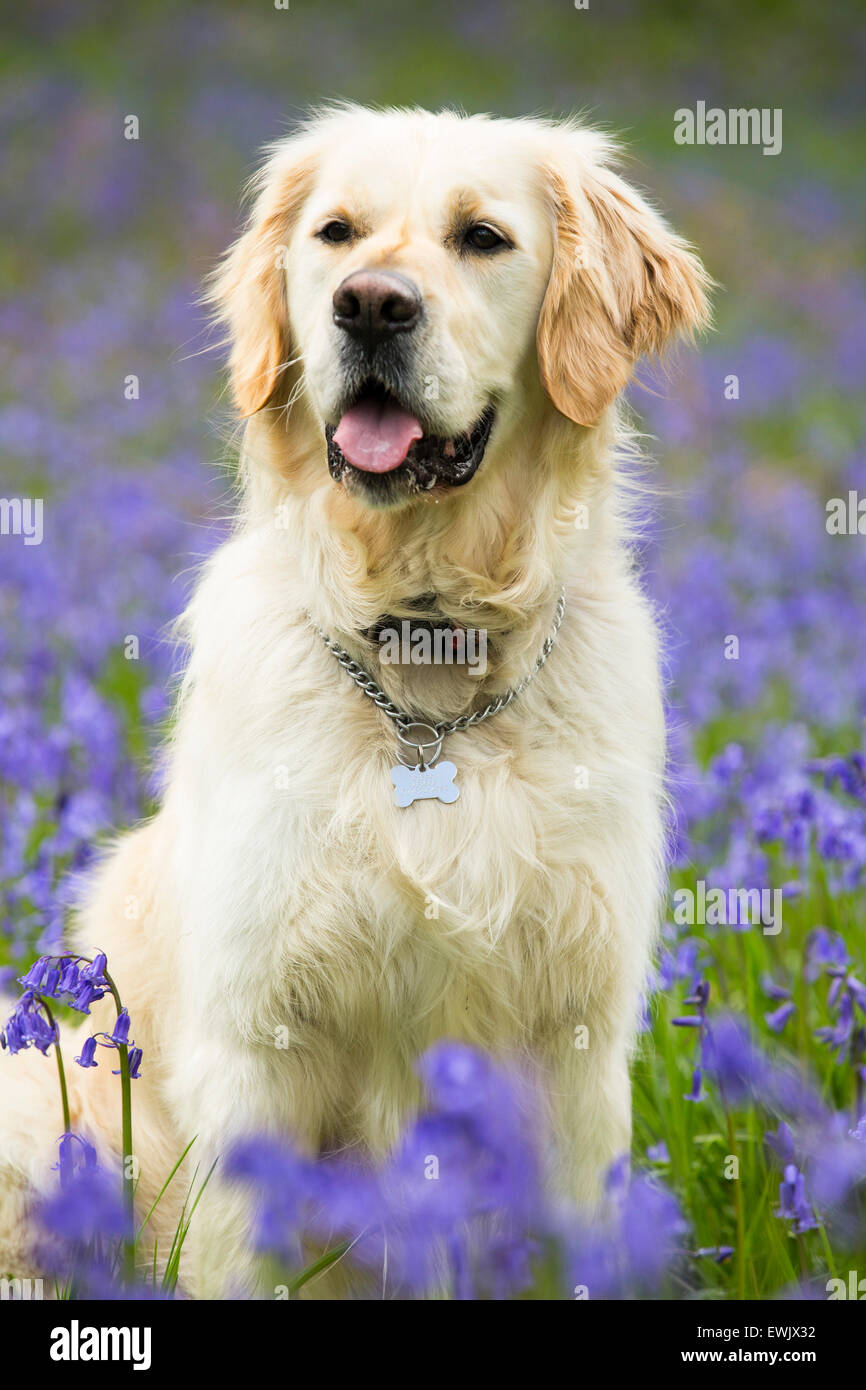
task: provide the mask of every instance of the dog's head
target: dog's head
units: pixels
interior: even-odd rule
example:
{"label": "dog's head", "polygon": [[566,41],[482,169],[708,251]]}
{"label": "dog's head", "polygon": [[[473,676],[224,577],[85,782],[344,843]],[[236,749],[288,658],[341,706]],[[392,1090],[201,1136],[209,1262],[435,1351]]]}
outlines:
{"label": "dog's head", "polygon": [[267,409],[278,421],[286,404],[300,402],[301,427],[313,433],[323,480],[330,476],[361,504],[382,507],[449,495],[495,464],[495,453],[513,427],[534,410],[554,410],[582,427],[595,427],[627,381],[637,361],[707,321],[707,277],[696,256],[610,167],[611,148],[605,137],[569,124],[349,107],[329,111],[274,148],[255,181],[251,220],[214,278],[211,295],[232,342],[230,364],[235,402],[244,417]]}

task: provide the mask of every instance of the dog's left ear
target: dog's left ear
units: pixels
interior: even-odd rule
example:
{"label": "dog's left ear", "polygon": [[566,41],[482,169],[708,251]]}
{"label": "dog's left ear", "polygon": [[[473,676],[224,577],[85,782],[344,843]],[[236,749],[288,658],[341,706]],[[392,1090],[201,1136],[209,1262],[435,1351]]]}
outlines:
{"label": "dog's left ear", "polygon": [[280,143],[252,181],[254,202],[246,228],[211,277],[204,300],[214,308],[214,320],[226,329],[230,345],[229,368],[233,398],[241,415],[248,418],[268,403],[276,394],[292,354],[285,290],[285,256],[292,225],[308,194],[315,166],[308,136]]}
{"label": "dog's left ear", "polygon": [[708,292],[712,282],[698,258],[651,207],[617,175],[602,164],[585,157],[567,176],[559,166],[547,168],[549,196],[555,227],[555,248],[551,273],[538,324],[537,347],[542,384],[558,411],[577,423],[591,426],[617,397],[642,354],[658,355],[673,338],[690,335],[709,324]]}

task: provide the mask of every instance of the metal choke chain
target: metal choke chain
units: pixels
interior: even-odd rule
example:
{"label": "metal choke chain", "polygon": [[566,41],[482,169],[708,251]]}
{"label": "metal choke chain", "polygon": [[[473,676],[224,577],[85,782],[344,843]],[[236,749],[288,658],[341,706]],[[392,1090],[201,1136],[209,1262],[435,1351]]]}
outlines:
{"label": "metal choke chain", "polygon": [[[429,725],[441,739],[455,732],[464,730],[480,723],[504,709],[523,692],[545,664],[553,648],[565,611],[565,589],[558,599],[552,627],[534,666],[518,684],[496,698],[481,710],[451,720]],[[349,653],[319,628],[315,626],[315,631],[356,685],[389,718],[402,730],[419,723],[419,718],[399,709],[366,671],[351,657]]]}

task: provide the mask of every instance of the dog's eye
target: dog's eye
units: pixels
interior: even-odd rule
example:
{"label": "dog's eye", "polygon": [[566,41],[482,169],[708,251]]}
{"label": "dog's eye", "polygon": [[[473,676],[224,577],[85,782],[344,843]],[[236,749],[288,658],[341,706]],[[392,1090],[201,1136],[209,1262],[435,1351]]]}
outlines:
{"label": "dog's eye", "polygon": [[350,240],[353,234],[351,226],[346,222],[339,219],[334,219],[329,222],[316,233],[318,238],[330,244],[338,244]]}
{"label": "dog's eye", "polygon": [[496,250],[507,245],[505,238],[492,227],[485,223],[477,223],[467,229],[464,235],[464,244],[474,250],[486,252]]}

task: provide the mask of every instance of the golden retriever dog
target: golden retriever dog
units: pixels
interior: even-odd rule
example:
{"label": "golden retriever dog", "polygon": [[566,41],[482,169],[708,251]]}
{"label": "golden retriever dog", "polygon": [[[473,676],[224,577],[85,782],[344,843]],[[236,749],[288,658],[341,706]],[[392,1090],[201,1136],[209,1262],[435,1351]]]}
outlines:
{"label": "golden retriever dog", "polygon": [[[618,398],[641,357],[706,324],[708,278],[693,252],[614,169],[607,138],[573,123],[338,106],[272,147],[253,184],[250,220],[213,278],[209,295],[230,341],[231,391],[243,426],[241,507],[234,535],[207,562],[181,626],[189,648],[160,811],[105,856],[73,928],[77,950],[105,950],[145,1057],[135,1089],[135,1144],[145,1205],[193,1135],[203,1173],[238,1134],[278,1130],[312,1153],[351,1145],[373,1156],[387,1152],[420,1102],[417,1055],[445,1036],[528,1066],[543,1088],[554,1137],[550,1183],[582,1204],[595,1203],[606,1166],[630,1146],[629,1062],[664,886],[664,728],[655,621],[629,547],[628,429]],[[0,1060],[0,1269],[25,1265],[28,1195],[46,1183],[60,1128],[53,1068],[34,1052]],[[215,1177],[193,1222],[182,1275],[191,1294],[215,1298],[255,1288],[246,1202]],[[109,1153],[117,1143],[117,1083],[109,1068],[72,1069],[72,1125]],[[484,634],[486,662],[384,660],[382,633],[407,621],[417,631]]]}

